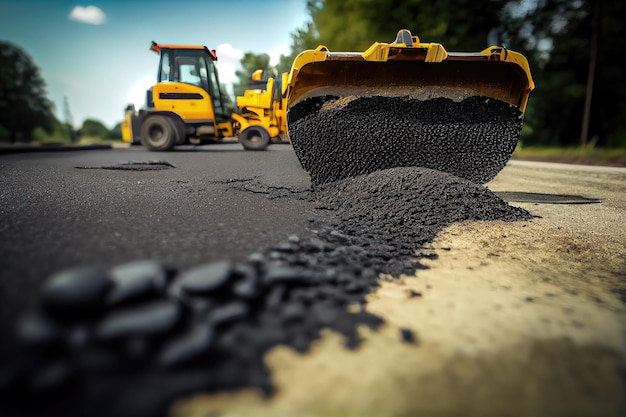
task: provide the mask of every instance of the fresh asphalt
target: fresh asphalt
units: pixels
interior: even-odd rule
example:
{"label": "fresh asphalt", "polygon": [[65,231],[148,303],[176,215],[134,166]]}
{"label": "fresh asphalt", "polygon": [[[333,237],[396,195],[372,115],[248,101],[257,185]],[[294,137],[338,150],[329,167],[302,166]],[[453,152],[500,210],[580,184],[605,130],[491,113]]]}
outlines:
{"label": "fresh asphalt", "polygon": [[218,260],[243,260],[256,251],[303,232],[329,214],[315,210],[315,204],[305,198],[310,186],[309,176],[302,168],[290,145],[276,144],[261,152],[246,151],[237,143],[176,148],[169,152],[150,152],[139,146],[66,151],[5,153],[0,158],[0,330],[7,330],[23,310],[32,304],[43,281],[54,273],[68,268],[97,265],[107,267],[134,260],[157,259],[179,270]]}

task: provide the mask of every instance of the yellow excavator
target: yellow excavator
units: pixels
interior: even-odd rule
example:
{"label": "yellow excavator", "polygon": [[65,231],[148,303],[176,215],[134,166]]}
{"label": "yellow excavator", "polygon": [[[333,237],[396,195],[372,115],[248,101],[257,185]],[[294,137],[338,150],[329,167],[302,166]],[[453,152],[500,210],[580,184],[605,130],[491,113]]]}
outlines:
{"label": "yellow excavator", "polygon": [[189,143],[196,144],[209,143],[236,136],[246,150],[265,150],[270,143],[272,138],[280,135],[284,130],[284,116],[278,117],[275,109],[273,79],[267,81],[267,91],[254,93],[243,97],[240,104],[245,111],[236,111],[225,92],[220,87],[218,72],[215,63],[217,56],[215,51],[201,46],[158,44],[153,41],[150,49],[160,54],[160,58],[156,84],[147,91],[146,107],[138,110],[131,106],[127,107],[122,125],[122,136],[124,141],[130,143],[140,143],[152,151],[167,151],[175,146]]}

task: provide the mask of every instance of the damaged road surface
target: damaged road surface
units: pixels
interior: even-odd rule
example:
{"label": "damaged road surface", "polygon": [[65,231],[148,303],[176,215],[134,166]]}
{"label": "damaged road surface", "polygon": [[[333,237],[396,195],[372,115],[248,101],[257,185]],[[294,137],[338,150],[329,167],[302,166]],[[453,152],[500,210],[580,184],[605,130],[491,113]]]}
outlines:
{"label": "damaged road surface", "polygon": [[[313,187],[288,146],[274,146],[261,156],[225,146],[167,154],[168,169],[151,171],[76,169],[119,165],[123,161],[142,161],[143,150],[28,157],[17,155],[2,157],[3,206],[1,300],[3,332],[7,335],[0,377],[0,410],[12,415],[191,416],[235,412],[245,415],[426,415],[430,413],[462,415],[619,415],[623,413],[624,317],[624,231],[608,226],[625,220],[624,170],[600,170],[591,176],[581,170],[511,163],[486,186],[427,168],[390,168]],[[587,197],[588,204],[551,204],[516,202],[515,197],[531,194]]]}

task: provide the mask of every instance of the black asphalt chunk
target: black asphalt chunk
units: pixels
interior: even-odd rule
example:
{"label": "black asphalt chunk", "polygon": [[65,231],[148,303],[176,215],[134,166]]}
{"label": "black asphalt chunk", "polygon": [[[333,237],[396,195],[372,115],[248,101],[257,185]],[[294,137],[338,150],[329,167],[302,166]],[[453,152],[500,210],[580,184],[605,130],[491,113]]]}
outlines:
{"label": "black asphalt chunk", "polygon": [[523,125],[522,113],[517,107],[495,99],[481,96],[473,96],[457,102],[447,98],[420,100],[408,97],[389,97],[381,96],[359,97],[341,105],[331,105],[337,97],[323,96],[306,99],[296,104],[288,111],[288,130],[295,152],[303,167],[310,175],[313,183],[320,184],[394,167],[408,166],[429,168],[447,172],[481,184],[491,180],[503,169],[515,149]]}
{"label": "black asphalt chunk", "polygon": [[50,277],[44,286],[41,297],[41,302],[44,308],[48,310],[51,314],[64,315],[89,313],[100,309],[109,290],[113,284],[109,271],[98,267],[81,267],[64,271]]}
{"label": "black asphalt chunk", "polygon": [[[362,324],[375,330],[384,323],[382,318],[365,311],[366,296],[378,288],[380,276],[412,275],[422,267],[420,260],[433,257],[431,249],[421,249],[449,224],[466,220],[529,220],[532,216],[524,210],[509,205],[485,187],[450,174],[426,168],[402,167],[387,169],[316,186],[309,192],[290,196],[314,201],[315,207],[335,214],[330,223],[315,223],[303,236],[293,236],[250,255],[246,262],[217,262],[181,271],[168,270],[148,261],[122,265],[106,270],[60,271],[44,288],[40,297],[52,308],[31,312],[22,324],[20,350],[0,360],[0,408],[10,406],[16,416],[27,407],[31,416],[102,417],[122,416],[145,417],[164,415],[177,396],[254,387],[269,396],[275,391],[263,359],[268,350],[282,343],[304,354],[325,328],[342,334],[346,348],[357,350],[362,341],[357,330]],[[98,307],[92,315],[75,314],[56,322],[55,311],[81,311],[90,303]],[[418,343],[414,332],[402,328],[399,342]],[[108,296],[125,302],[103,302]],[[45,395],[56,391],[54,398]]]}
{"label": "black asphalt chunk", "polygon": [[227,284],[231,278],[233,270],[231,262],[219,262],[212,264],[198,267],[186,272],[179,277],[177,284],[186,292],[190,294],[207,294],[219,290]]}
{"label": "black asphalt chunk", "polygon": [[181,335],[174,338],[166,344],[158,358],[158,362],[161,366],[168,367],[179,365],[194,359],[202,355],[207,352],[213,342],[213,328],[206,323],[198,323],[189,331]]}
{"label": "black asphalt chunk", "polygon": [[248,278],[238,282],[234,285],[232,290],[234,295],[240,298],[245,299],[249,299],[251,300],[257,298],[260,294],[260,286],[257,278]]}
{"label": "black asphalt chunk", "polygon": [[112,304],[119,304],[143,297],[147,297],[156,293],[161,293],[166,289],[168,278],[168,273],[165,267],[156,261],[136,261],[119,265],[111,269],[111,277],[114,284],[107,297],[107,303]]}
{"label": "black asphalt chunk", "polygon": [[422,297],[422,293],[421,292],[410,289],[411,290],[407,290],[407,292],[406,292],[409,298]]}
{"label": "black asphalt chunk", "polygon": [[213,326],[217,326],[231,323],[235,321],[244,319],[247,315],[249,311],[249,306],[245,302],[235,301],[219,307],[210,312],[208,316],[208,322]]}
{"label": "black asphalt chunk", "polygon": [[109,340],[127,336],[140,335],[156,335],[163,334],[173,329],[180,319],[182,314],[180,305],[176,301],[164,300],[144,304],[134,307],[115,310],[109,315],[103,319],[97,328],[97,336],[102,340]]}
{"label": "black asphalt chunk", "polygon": [[55,394],[61,389],[68,385],[73,376],[74,371],[68,361],[63,360],[48,364],[38,369],[28,380],[28,390],[35,395],[44,395]]}
{"label": "black asphalt chunk", "polygon": [[311,282],[314,276],[314,272],[304,268],[285,266],[279,266],[269,270],[265,275],[263,279],[264,285],[270,286],[281,283],[284,284],[305,284]]}
{"label": "black asphalt chunk", "polygon": [[62,340],[63,333],[59,324],[49,317],[43,314],[33,312],[25,315],[18,321],[16,328],[16,335],[19,339],[21,343],[27,346],[29,345],[48,346],[56,344]]}
{"label": "black asphalt chunk", "polygon": [[409,329],[404,328],[400,328],[400,333],[402,341],[411,344],[417,344],[417,339],[413,331]]}

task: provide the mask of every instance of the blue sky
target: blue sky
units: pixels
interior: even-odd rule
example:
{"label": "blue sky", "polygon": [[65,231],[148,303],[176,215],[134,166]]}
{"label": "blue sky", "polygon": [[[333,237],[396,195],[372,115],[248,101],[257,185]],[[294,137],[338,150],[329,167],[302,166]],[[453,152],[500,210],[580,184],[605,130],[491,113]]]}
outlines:
{"label": "blue sky", "polygon": [[244,52],[269,53],[275,63],[281,53],[288,53],[292,33],[307,21],[306,0],[232,0],[228,1],[206,0],[88,0],[84,2],[52,0],[0,0],[0,40],[9,41],[23,48],[39,68],[47,86],[48,96],[54,103],[57,117],[63,122],[63,98],[67,97],[74,125],[79,127],[86,118],[99,120],[110,128],[122,120],[126,104],[142,100],[148,86],[154,83],[158,64],[158,55],[148,49],[152,40],[160,43],[204,45],[217,50],[220,81],[229,84],[235,79],[234,73]]}

